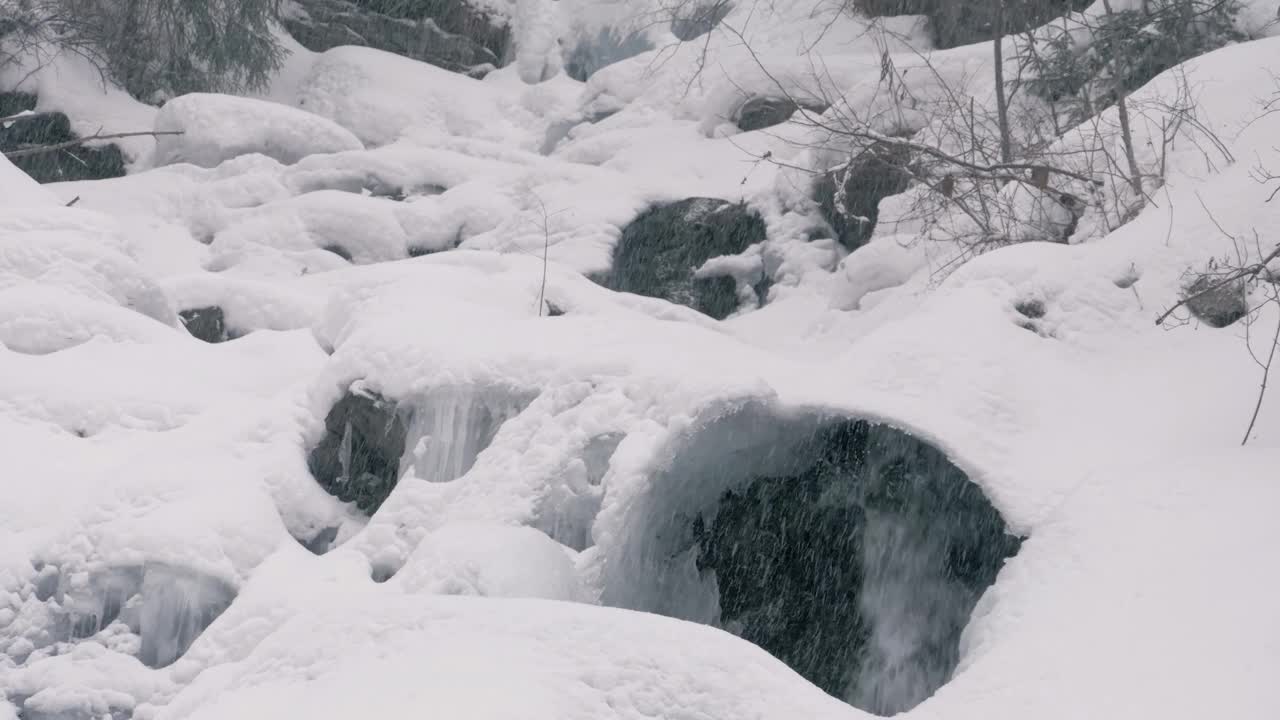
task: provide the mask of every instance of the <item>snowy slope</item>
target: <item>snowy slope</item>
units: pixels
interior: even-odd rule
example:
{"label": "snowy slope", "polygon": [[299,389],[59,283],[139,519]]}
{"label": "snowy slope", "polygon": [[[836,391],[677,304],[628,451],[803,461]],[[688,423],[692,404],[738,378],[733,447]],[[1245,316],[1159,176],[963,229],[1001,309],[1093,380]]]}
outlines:
{"label": "snowy slope", "polygon": [[[1199,96],[1197,125],[1163,158],[1142,142],[1141,164],[1167,167],[1166,181],[1140,216],[1115,230],[1096,225],[1077,244],[1023,243],[952,265],[954,246],[904,243],[912,228],[889,223],[852,255],[830,240],[807,240],[817,215],[790,163],[821,171],[830,161],[800,121],[746,134],[725,123],[749,93],[832,89],[871,108],[883,50],[907,67],[924,47],[913,18],[893,19],[897,37],[876,36],[862,20],[789,5],[736,7],[729,13],[760,60],[727,30],[685,45],[626,2],[520,2],[507,6],[521,44],[515,63],[479,81],[364,47],[294,54],[263,98],[180,97],[158,113],[115,96],[95,102],[50,70],[32,77],[49,103],[87,102],[99,116],[193,130],[180,147],[138,145],[139,171],[120,179],[38,186],[0,159],[0,429],[8,461],[0,485],[0,718],[317,718],[430,713],[469,718],[868,718],[718,623],[718,587],[691,567],[688,517],[713,510],[726,491],[789,464],[822,425],[851,417],[887,424],[939,448],[978,485],[1022,543],[965,624],[954,677],[904,718],[1275,718],[1280,711],[1280,526],[1271,520],[1280,499],[1280,399],[1267,393],[1250,424],[1280,311],[1274,303],[1229,328],[1152,322],[1211,258],[1265,255],[1280,214],[1256,168],[1280,169],[1280,115],[1264,111],[1280,66],[1280,37],[1242,42],[1183,65]],[[649,204],[697,196],[747,201],[763,215],[770,238],[727,264],[767,267],[775,283],[763,308],[744,308],[723,322],[662,300],[609,291],[583,276],[606,271],[622,229]],[[412,409],[395,487],[371,516],[325,492],[307,465],[333,407],[349,396],[385,398]],[[556,73],[555,38],[590,37],[609,27],[641,32],[653,47],[578,82]],[[955,78],[989,69],[989,47],[966,47],[934,57]],[[193,338],[183,325],[213,307],[234,339],[213,345]],[[1135,104],[1177,91],[1177,73],[1167,73],[1135,95]],[[1157,109],[1137,118],[1142,141],[1163,130]],[[1060,141],[1071,147],[1106,141],[1087,125]],[[827,61],[818,84],[797,48],[812,48]],[[1248,9],[1256,23],[1275,5]]]}

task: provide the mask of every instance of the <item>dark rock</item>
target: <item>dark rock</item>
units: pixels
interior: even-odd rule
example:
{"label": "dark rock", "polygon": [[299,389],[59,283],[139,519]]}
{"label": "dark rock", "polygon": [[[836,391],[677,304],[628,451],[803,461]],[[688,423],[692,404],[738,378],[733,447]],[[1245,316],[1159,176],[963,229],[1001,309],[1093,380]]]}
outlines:
{"label": "dark rock", "polygon": [[694,278],[695,271],[710,258],[741,253],[751,246],[766,239],[766,227],[759,215],[745,205],[709,198],[691,198],[681,201],[652,207],[642,213],[625,228],[614,252],[613,265],[604,285],[614,290],[661,298],[691,307],[720,320],[735,310],[739,304],[735,279],[728,277]]}
{"label": "dark rock", "polygon": [[[124,156],[116,145],[90,146],[77,145],[57,150],[10,158],[13,164],[40,183],[100,179],[123,176],[125,172]],[[12,121],[7,127],[0,127],[0,152],[7,152],[71,142],[80,138],[72,132],[69,118],[61,112],[50,112]],[[0,93],[0,116],[9,116],[34,109],[38,101],[37,96],[21,92]]]}
{"label": "dark rock", "polygon": [[733,8],[733,4],[727,0],[694,0],[696,2],[678,5],[670,26],[672,33],[681,41],[692,41],[710,32],[725,19]]}
{"label": "dark rock", "polygon": [[1014,309],[1020,314],[1029,319],[1038,319],[1044,317],[1046,310],[1043,302],[1037,299],[1030,299],[1017,302]]}
{"label": "dark rock", "polygon": [[38,98],[36,94],[17,91],[0,92],[0,117],[8,117],[26,111],[34,111],[38,102]]}
{"label": "dark rock", "polygon": [[[822,215],[831,226],[837,240],[851,251],[866,243],[870,238],[877,223],[880,203],[884,198],[904,192],[910,184],[911,174],[908,168],[911,152],[900,146],[877,142],[864,149],[844,167],[819,176],[814,188],[814,197],[819,204]],[[843,198],[840,190],[843,185]]]}
{"label": "dark rock", "polygon": [[318,445],[308,455],[308,466],[313,476],[326,491],[344,501],[353,503],[364,512],[374,514],[398,482],[400,461],[405,449],[407,419],[396,403],[376,395],[360,395],[349,392],[329,411],[325,421],[325,433]]}
{"label": "dark rock", "polygon": [[241,333],[230,330],[227,326],[223,309],[217,305],[183,310],[179,312],[179,317],[185,328],[194,338],[210,343],[219,343],[240,337]]}
{"label": "dark rock", "polygon": [[1247,315],[1249,310],[1247,282],[1240,280],[1224,282],[1226,278],[1223,274],[1207,273],[1199,276],[1184,289],[1183,296],[1186,307],[1196,319],[1213,328],[1222,328],[1233,324]]}
{"label": "dark rock", "polygon": [[463,0],[298,0],[298,5],[306,12],[287,14],[282,18],[286,28],[299,42],[310,50],[319,52],[343,45],[360,45],[392,52],[429,63],[452,71],[470,74],[477,70],[482,72],[501,64],[509,44],[510,28],[495,23],[484,13],[473,8]]}
{"label": "dark rock", "polygon": [[992,584],[1005,559],[1016,553],[1022,541],[1006,533],[1003,520],[978,488],[938,450],[894,429],[861,421],[842,421],[829,426],[817,437],[812,463],[785,477],[759,477],[723,496],[711,521],[695,520],[698,570],[713,574],[719,591],[721,624],[766,650],[829,693],[867,711],[886,716],[912,708],[948,680],[957,663],[960,635],[981,593]]}
{"label": "dark rock", "polygon": [[815,105],[800,105],[788,98],[763,97],[757,96],[746,101],[737,112],[735,122],[742,131],[753,131],[781,124],[790,118],[802,107],[814,114],[820,114],[826,111],[826,107]]}

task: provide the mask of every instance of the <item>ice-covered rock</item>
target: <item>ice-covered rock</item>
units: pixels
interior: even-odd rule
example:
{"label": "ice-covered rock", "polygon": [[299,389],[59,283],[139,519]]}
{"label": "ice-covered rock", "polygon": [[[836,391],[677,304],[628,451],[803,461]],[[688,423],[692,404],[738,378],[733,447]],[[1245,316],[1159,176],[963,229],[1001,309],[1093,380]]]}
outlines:
{"label": "ice-covered rock", "polygon": [[172,99],[162,107],[156,117],[155,130],[162,134],[158,136],[154,162],[157,166],[184,162],[212,169],[227,160],[246,154],[258,153],[290,165],[307,156],[363,149],[362,143],[350,132],[325,118],[280,104],[228,95],[205,93],[192,93]]}

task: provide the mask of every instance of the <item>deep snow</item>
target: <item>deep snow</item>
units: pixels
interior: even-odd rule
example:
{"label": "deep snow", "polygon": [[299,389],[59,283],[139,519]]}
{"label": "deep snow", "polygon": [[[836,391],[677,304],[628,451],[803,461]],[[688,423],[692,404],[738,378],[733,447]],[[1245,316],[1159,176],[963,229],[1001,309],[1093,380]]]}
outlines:
{"label": "deep snow", "polygon": [[[261,98],[180,98],[158,113],[118,92],[95,90],[77,60],[61,59],[29,77],[44,103],[110,131],[178,125],[193,132],[177,143],[131,142],[133,172],[123,179],[38,186],[0,159],[0,431],[6,456],[0,524],[0,718],[318,718],[430,712],[473,718],[855,718],[867,716],[829,696],[757,647],[716,628],[716,589],[679,555],[689,515],[711,507],[732,483],[765,471],[827,419],[861,418],[890,424],[940,448],[978,484],[1023,544],[979,602],[964,632],[955,677],[905,718],[1272,718],[1280,714],[1280,526],[1272,520],[1280,499],[1280,398],[1267,394],[1246,448],[1239,447],[1259,392],[1260,368],[1280,316],[1274,304],[1229,329],[1152,322],[1209,258],[1265,252],[1280,212],[1253,169],[1280,166],[1280,115],[1262,112],[1280,67],[1280,36],[1227,47],[1183,66],[1198,96],[1197,124],[1166,158],[1144,147],[1139,162],[1168,167],[1168,180],[1139,217],[1110,233],[1095,216],[1076,244],[1022,243],[952,266],[953,244],[908,241],[917,228],[889,214],[870,243],[850,254],[830,240],[807,240],[817,216],[791,163],[824,170],[831,160],[802,121],[744,134],[726,124],[745,93],[831,89],[870,108],[885,48],[906,67],[926,48],[913,18],[892,20],[901,35],[883,41],[860,21],[799,7],[737,7],[729,14],[773,73],[763,74],[730,32],[684,46],[627,2],[494,2],[518,27],[517,61],[480,81],[362,47],[295,53]],[[774,281],[764,308],[745,306],[723,323],[662,300],[609,292],[583,276],[606,270],[621,228],[649,204],[697,195],[748,201],[765,216],[770,240],[721,264],[744,276],[766,267]],[[372,392],[416,409],[395,489],[372,518],[326,494],[309,474],[305,455],[324,431],[326,413],[347,391]],[[644,33],[653,49],[603,68],[583,84],[555,74],[554,37],[591,37],[610,26]],[[188,336],[178,313],[217,305],[241,338],[213,345]],[[933,57],[956,80],[988,67],[989,47],[965,47]],[[1276,3],[1254,2],[1243,17],[1261,37]],[[1136,102],[1177,92],[1170,72],[1138,93]],[[1060,142],[1074,148],[1109,142],[1086,126]],[[817,82],[797,50],[812,47],[827,67]],[[1158,109],[1137,120],[1140,139],[1162,131]],[[1195,141],[1212,130],[1223,149]]]}

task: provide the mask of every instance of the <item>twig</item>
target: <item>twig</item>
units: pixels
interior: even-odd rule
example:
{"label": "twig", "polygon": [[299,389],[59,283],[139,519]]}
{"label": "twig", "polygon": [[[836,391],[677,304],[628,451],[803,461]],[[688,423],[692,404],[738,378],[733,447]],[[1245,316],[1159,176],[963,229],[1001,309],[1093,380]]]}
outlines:
{"label": "twig", "polygon": [[82,197],[76,195],[72,200],[65,204],[65,207],[71,207],[78,203]]}
{"label": "twig", "polygon": [[538,317],[542,317],[544,312],[545,302],[544,302],[548,271],[549,237],[549,220],[545,205],[540,196],[535,193],[532,195],[538,202],[542,213],[544,240],[544,250],[542,260],[542,272],[538,300]]}
{"label": "twig", "polygon": [[1240,446],[1246,445],[1257,421],[1266,392],[1270,371],[1275,356],[1277,345],[1280,345],[1280,317],[1277,321],[1276,330],[1266,363],[1263,366],[1263,372],[1259,390],[1250,420]]}
{"label": "twig", "polygon": [[1192,301],[1240,280],[1256,278],[1264,272],[1270,262],[1280,256],[1280,244],[1258,263],[1239,268],[1227,274],[1220,280],[1191,295],[1184,298],[1176,303],[1159,316],[1154,323],[1158,326],[1162,325],[1166,319],[1181,307]]}

